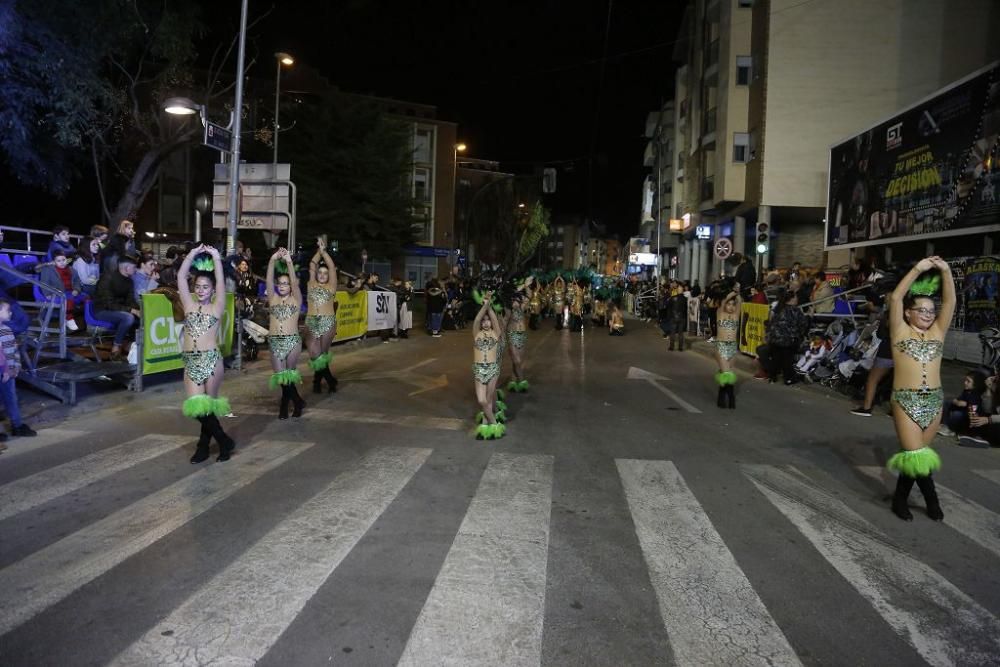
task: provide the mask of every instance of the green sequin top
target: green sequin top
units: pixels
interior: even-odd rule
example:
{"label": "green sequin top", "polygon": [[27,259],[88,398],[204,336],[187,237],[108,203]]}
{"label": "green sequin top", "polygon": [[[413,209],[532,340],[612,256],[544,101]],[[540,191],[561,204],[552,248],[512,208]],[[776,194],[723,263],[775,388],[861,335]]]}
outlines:
{"label": "green sequin top", "polygon": [[332,300],[334,296],[332,292],[325,288],[316,286],[308,288],[307,296],[308,300],[311,305],[322,305]]}
{"label": "green sequin top", "polygon": [[942,356],[943,349],[943,341],[935,340],[928,340],[913,338],[908,338],[896,342],[895,347],[901,352],[921,363],[928,363]]}
{"label": "green sequin top", "polygon": [[490,336],[485,336],[481,337],[477,337],[474,341],[474,348],[479,351],[486,352],[497,346],[498,342],[497,338]]}
{"label": "green sequin top", "polygon": [[292,303],[279,303],[270,306],[270,315],[277,320],[282,321],[287,320],[293,317],[297,317],[299,313],[299,307]]}
{"label": "green sequin top", "polygon": [[199,305],[199,310],[195,312],[186,313],[182,330],[184,334],[191,342],[193,347],[193,351],[198,351],[197,344],[198,339],[209,331],[218,324],[219,318],[212,314],[201,312]]}

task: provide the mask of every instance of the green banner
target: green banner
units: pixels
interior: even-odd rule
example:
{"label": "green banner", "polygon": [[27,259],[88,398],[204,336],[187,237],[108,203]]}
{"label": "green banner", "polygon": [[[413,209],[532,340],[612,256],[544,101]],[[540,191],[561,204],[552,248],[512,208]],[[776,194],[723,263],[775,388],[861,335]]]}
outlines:
{"label": "green banner", "polygon": [[[175,320],[172,305],[169,299],[161,294],[142,294],[141,299],[144,326],[143,333],[143,345],[142,374],[145,375],[183,368],[181,352],[183,322]],[[232,294],[227,294],[225,308],[218,332],[218,346],[224,356],[228,356],[231,352],[233,342],[234,298]]]}

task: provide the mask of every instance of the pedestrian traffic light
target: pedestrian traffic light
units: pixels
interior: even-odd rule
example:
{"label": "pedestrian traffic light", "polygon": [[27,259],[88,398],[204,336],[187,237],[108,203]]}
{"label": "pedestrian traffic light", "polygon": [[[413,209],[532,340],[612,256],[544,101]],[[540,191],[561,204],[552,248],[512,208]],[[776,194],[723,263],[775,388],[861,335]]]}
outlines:
{"label": "pedestrian traffic light", "polygon": [[756,227],[757,232],[756,243],[756,251],[759,256],[769,252],[770,240],[770,234],[769,223],[765,222],[759,222]]}

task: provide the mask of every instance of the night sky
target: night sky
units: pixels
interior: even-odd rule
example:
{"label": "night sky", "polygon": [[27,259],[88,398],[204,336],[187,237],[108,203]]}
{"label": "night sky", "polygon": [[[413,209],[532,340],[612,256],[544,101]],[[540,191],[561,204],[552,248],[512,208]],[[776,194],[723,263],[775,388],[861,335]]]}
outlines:
{"label": "night sky", "polygon": [[[270,9],[269,15],[251,31],[248,49],[260,54],[261,67],[272,67],[274,50],[284,50],[318,70],[343,90],[436,105],[441,119],[458,122],[460,139],[469,145],[467,156],[501,161],[507,171],[531,171],[532,164],[560,162],[559,196],[549,201],[557,216],[589,216],[607,224],[609,232],[627,235],[637,230],[641,195],[643,133],[646,114],[672,95],[674,66],[671,55],[683,4],[682,0],[612,0],[603,85],[600,72],[609,10],[609,0],[488,2],[475,0],[448,0],[315,2],[284,0],[272,6],[250,0],[251,19]],[[231,0],[232,17],[219,14],[224,4],[213,0],[207,21],[213,34],[229,33],[237,24],[239,2]],[[589,155],[595,155],[592,195],[588,196]],[[599,107],[600,124],[594,127]]]}

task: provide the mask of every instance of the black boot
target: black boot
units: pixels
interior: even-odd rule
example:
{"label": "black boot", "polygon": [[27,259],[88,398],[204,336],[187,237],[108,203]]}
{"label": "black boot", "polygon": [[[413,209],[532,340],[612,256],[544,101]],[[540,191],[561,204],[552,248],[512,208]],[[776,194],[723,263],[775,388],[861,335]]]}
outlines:
{"label": "black boot", "polygon": [[726,386],[726,394],[728,401],[728,409],[735,409],[736,405],[735,398],[735,387],[732,383]]}
{"label": "black boot", "polygon": [[726,408],[726,386],[719,386],[718,392],[717,403],[718,408]]}
{"label": "black boot", "polygon": [[197,418],[201,425],[201,433],[197,445],[196,451],[189,461],[193,464],[201,463],[209,458],[209,446],[211,438],[211,431],[206,421],[208,417],[199,417]]}
{"label": "black boot", "polygon": [[916,480],[913,478],[900,473],[897,480],[897,483],[892,502],[892,511],[901,519],[908,521],[912,521],[913,517],[908,507],[908,497],[913,485]]}
{"label": "black boot", "polygon": [[337,389],[338,381],[337,379],[328,368],[324,370],[324,377],[329,387],[329,393],[336,393]]}
{"label": "black boot", "polygon": [[313,380],[313,393],[318,394],[322,393],[322,382],[323,378],[322,371],[316,371]]}
{"label": "black boot", "polygon": [[235,448],[235,442],[224,431],[218,419],[215,415],[209,415],[206,419],[212,437],[214,437],[219,446],[219,454],[216,460],[220,462],[229,461],[231,453]]}
{"label": "black boot", "polygon": [[281,385],[282,398],[281,399],[278,418],[282,420],[288,419],[288,409],[290,400],[290,396],[288,391],[289,385]]}
{"label": "black boot", "polygon": [[935,521],[942,521],[944,516],[940,506],[933,478],[929,476],[917,478],[916,482],[925,500],[928,517]]}
{"label": "black boot", "polygon": [[288,385],[289,397],[293,405],[292,417],[297,418],[301,417],[304,406],[305,408],[305,403],[298,393],[297,389],[294,384]]}

